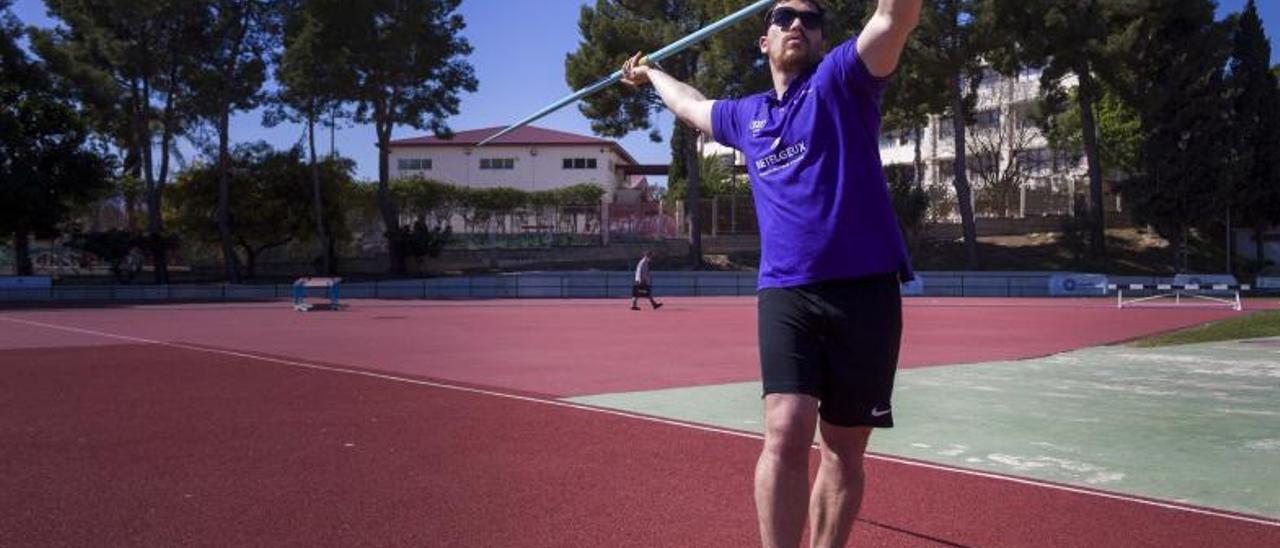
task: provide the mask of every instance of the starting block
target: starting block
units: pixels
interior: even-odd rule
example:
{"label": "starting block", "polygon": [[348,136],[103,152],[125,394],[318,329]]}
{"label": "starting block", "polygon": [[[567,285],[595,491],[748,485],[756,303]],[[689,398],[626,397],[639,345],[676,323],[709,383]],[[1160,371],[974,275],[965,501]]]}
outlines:
{"label": "starting block", "polygon": [[315,309],[318,305],[306,303],[307,288],[320,288],[324,290],[324,295],[328,302],[326,306],[330,310],[340,310],[342,306],[339,301],[339,287],[342,279],[337,277],[305,277],[295,280],[292,287],[293,307],[296,311],[305,312]]}
{"label": "starting block", "polygon": [[[1247,284],[1207,283],[1171,283],[1169,284],[1108,284],[1108,289],[1117,291],[1117,308],[1124,308],[1138,305],[1161,306],[1153,301],[1164,299],[1173,299],[1173,303],[1167,303],[1166,306],[1183,306],[1183,296],[1205,302],[1210,306],[1225,305],[1236,311],[1242,310],[1241,292],[1251,291],[1251,286]],[[1141,292],[1145,295],[1125,300],[1124,291]]]}

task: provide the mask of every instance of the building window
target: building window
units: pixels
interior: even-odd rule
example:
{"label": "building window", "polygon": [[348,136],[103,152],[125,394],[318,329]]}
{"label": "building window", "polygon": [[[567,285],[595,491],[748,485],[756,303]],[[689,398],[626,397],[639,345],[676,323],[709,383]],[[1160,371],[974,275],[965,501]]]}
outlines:
{"label": "building window", "polygon": [[968,160],[968,168],[970,173],[979,173],[994,174],[999,171],[1000,157],[999,152],[989,150],[976,153],[977,154],[971,154]]}
{"label": "building window", "polygon": [[428,158],[403,158],[398,160],[398,167],[400,171],[414,171],[431,170],[433,167],[432,160]]}
{"label": "building window", "polygon": [[954,159],[948,159],[944,160],[939,160],[937,163],[938,175],[937,180],[944,183],[949,184],[955,179],[955,164]]}
{"label": "building window", "polygon": [[949,140],[954,138],[954,125],[953,120],[949,117],[939,118],[938,131],[938,138],[942,140]]}
{"label": "building window", "polygon": [[899,146],[905,146],[913,143],[913,139],[912,132],[907,130],[883,132],[880,138],[880,148],[889,148]]}
{"label": "building window", "polygon": [[1041,148],[1022,151],[1018,154],[1017,163],[1022,172],[1033,175],[1045,175],[1052,172],[1052,152],[1048,149]]}
{"label": "building window", "polygon": [[1066,150],[1042,148],[1023,151],[1018,155],[1018,164],[1020,169],[1033,175],[1048,175],[1078,168],[1083,155]]}
{"label": "building window", "polygon": [[513,170],[514,168],[515,158],[485,158],[480,160],[480,169],[485,170]]}
{"label": "building window", "polygon": [[563,169],[567,170],[578,169],[597,169],[597,159],[593,158],[563,158]]}
{"label": "building window", "polygon": [[978,111],[975,116],[975,128],[987,130],[999,128],[1001,121],[1001,112],[997,109]]}

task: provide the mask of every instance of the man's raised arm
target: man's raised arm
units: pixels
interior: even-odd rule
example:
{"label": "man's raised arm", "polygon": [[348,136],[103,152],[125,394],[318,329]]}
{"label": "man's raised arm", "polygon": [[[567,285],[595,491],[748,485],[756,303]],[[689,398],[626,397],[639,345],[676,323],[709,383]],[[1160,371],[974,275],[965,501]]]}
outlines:
{"label": "man's raised arm", "polygon": [[923,0],[879,0],[876,12],[858,37],[857,48],[860,57],[874,77],[886,77],[894,72],[911,31],[918,25]]}
{"label": "man's raised arm", "polygon": [[716,101],[707,99],[695,88],[677,80],[659,69],[640,64],[643,55],[638,53],[624,64],[622,82],[632,86],[639,87],[646,83],[651,83],[666,106],[681,120],[708,136],[712,136],[712,106]]}

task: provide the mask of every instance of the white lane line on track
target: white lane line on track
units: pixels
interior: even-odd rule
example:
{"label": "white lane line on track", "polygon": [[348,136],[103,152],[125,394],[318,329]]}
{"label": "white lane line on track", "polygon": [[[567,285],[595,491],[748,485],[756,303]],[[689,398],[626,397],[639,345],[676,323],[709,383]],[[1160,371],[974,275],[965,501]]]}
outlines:
{"label": "white lane line on track", "polygon": [[[0,316],[0,320],[63,331],[97,336],[133,342],[248,359],[308,369],[353,375],[488,396],[604,414],[748,439],[763,440],[762,435],[591,406],[551,399],[545,399],[428,381],[360,370],[322,365],[239,352],[116,334],[99,331]],[[1263,518],[1216,511],[1208,509],[1135,497],[1114,493],[1080,488],[1028,479],[911,460],[868,452],[867,458],[940,471],[960,474],[1097,497],[1279,528],[1280,522]]]}

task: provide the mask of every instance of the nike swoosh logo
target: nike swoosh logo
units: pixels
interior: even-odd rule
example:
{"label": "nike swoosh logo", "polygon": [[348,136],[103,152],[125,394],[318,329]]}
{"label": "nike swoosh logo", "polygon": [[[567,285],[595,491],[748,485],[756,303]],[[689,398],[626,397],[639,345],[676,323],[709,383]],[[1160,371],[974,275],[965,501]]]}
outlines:
{"label": "nike swoosh logo", "polygon": [[882,410],[878,408],[873,408],[871,411],[871,416],[877,418],[882,417],[891,413],[891,408],[889,408]]}

